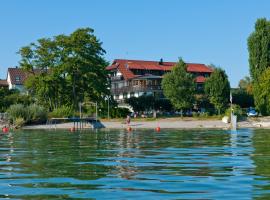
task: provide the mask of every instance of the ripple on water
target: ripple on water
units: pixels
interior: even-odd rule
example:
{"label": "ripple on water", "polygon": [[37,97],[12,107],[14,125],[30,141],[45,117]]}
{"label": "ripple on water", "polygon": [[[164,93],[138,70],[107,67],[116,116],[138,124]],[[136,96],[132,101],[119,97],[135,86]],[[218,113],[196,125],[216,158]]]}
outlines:
{"label": "ripple on water", "polygon": [[243,129],[234,134],[227,131],[216,130],[206,131],[180,131],[176,130],[164,131],[157,134],[151,131],[135,131],[131,134],[124,131],[94,132],[70,133],[63,131],[29,131],[13,133],[3,136],[0,141],[0,198],[5,199],[119,199],[235,199],[269,198],[270,193],[270,172],[269,168],[270,162],[270,138],[267,130],[259,130]]}

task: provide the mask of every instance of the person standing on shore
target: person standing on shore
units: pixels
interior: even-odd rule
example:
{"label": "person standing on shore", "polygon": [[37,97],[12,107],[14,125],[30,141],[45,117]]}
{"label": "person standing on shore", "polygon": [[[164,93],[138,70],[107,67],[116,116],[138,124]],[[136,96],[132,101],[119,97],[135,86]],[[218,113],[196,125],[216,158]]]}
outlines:
{"label": "person standing on shore", "polygon": [[130,116],[128,115],[127,114],[126,120],[126,124],[129,125],[131,120]]}

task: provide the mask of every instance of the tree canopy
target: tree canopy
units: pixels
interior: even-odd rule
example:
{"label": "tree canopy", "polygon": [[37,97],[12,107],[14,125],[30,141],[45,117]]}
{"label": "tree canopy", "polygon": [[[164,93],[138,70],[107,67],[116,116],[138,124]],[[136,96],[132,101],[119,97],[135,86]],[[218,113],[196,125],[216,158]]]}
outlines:
{"label": "tree canopy", "polygon": [[161,99],[153,97],[155,96],[149,95],[144,95],[137,97],[133,97],[126,99],[126,101],[125,102],[129,104],[133,109],[136,112],[147,111],[152,110],[169,111],[172,109],[171,103],[166,99]]}
{"label": "tree canopy", "polygon": [[68,35],[58,35],[52,38],[43,38],[38,40],[37,42],[21,48],[18,52],[21,56],[20,66],[28,72],[29,76],[25,84],[30,94],[34,96],[40,104],[44,105],[51,110],[52,110],[62,105],[67,105],[72,106],[75,110],[78,106],[78,103],[87,100],[95,101],[101,98],[105,95],[109,94],[109,90],[107,89],[109,85],[105,68],[108,64],[103,57],[105,50],[101,47],[102,43],[98,40],[94,34],[94,30],[90,28],[81,28]]}
{"label": "tree canopy", "polygon": [[[268,80],[269,70],[270,62],[270,22],[265,18],[261,18],[256,21],[255,26],[255,30],[250,35],[248,39],[249,62],[250,72],[252,79],[252,91],[254,95],[255,106],[261,113],[265,115],[270,113],[268,108],[270,107],[270,101],[267,101],[268,97],[265,93],[265,91],[268,91],[270,87],[269,85],[265,84]],[[262,85],[265,87],[263,89]]]}
{"label": "tree canopy", "polygon": [[9,107],[10,106],[14,104],[18,104],[29,105],[31,102],[32,104],[32,98],[29,96],[25,94],[21,94],[20,91],[19,91],[15,89],[10,90],[7,88],[0,88],[0,112],[5,112]]}
{"label": "tree canopy", "polygon": [[206,81],[205,84],[204,89],[206,94],[210,101],[218,111],[219,115],[221,111],[224,111],[229,101],[230,88],[230,84],[228,80],[228,78],[224,70],[220,68],[216,68],[214,71]]}
{"label": "tree canopy", "polygon": [[191,108],[193,105],[194,101],[195,87],[196,89],[195,81],[194,77],[189,73],[187,71],[187,66],[183,60],[179,59],[178,63],[173,67],[172,71],[165,74],[163,79],[162,82],[162,87],[164,94],[170,101],[174,107],[174,108],[179,109],[181,110]]}
{"label": "tree canopy", "polygon": [[266,69],[259,79],[254,85],[254,95],[255,103],[256,107],[260,110],[261,114],[265,115],[269,115],[270,113],[270,68],[269,68],[267,69]]}
{"label": "tree canopy", "polygon": [[270,66],[270,21],[269,21],[265,18],[261,18],[256,21],[255,26],[255,31],[249,36],[248,41],[249,61],[250,70],[250,74],[252,78],[256,83],[259,79],[264,70]]}
{"label": "tree canopy", "polygon": [[238,85],[240,89],[245,91],[249,94],[251,95],[252,93],[252,82],[250,77],[249,76],[245,76],[244,78],[240,80]]}

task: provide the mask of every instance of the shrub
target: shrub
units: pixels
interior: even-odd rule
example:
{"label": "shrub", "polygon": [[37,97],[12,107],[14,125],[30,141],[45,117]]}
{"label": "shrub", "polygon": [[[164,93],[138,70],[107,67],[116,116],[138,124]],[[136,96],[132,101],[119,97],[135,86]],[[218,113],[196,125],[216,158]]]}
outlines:
{"label": "shrub", "polygon": [[13,124],[15,125],[15,128],[20,128],[25,124],[25,120],[21,117],[17,117],[19,118],[16,118]]}
{"label": "shrub", "polygon": [[[238,105],[234,105],[236,104],[232,105],[232,107],[234,115],[236,115],[238,119],[240,119],[244,116],[244,112],[242,108]],[[231,114],[231,108],[228,108],[225,113],[225,116],[228,116],[230,120]]]}
{"label": "shrub", "polygon": [[197,112],[192,112],[192,117],[197,117],[201,114]]}
{"label": "shrub", "polygon": [[60,107],[56,109],[54,109],[50,114],[49,112],[49,117],[72,117],[74,114],[73,109],[69,106],[63,106],[61,107]]}
{"label": "shrub", "polygon": [[112,109],[111,116],[111,117],[116,118],[121,118],[125,117],[131,113],[128,108],[124,108],[119,107]]}
{"label": "shrub", "polygon": [[11,105],[9,109],[7,111],[9,118],[10,122],[14,124],[15,126],[20,125],[19,127],[26,123],[34,122],[36,123],[40,123],[46,121],[47,117],[47,112],[45,108],[34,104],[31,105],[26,107],[24,105],[20,104],[14,104],[16,105]]}
{"label": "shrub", "polygon": [[10,119],[11,123],[14,123],[17,118],[19,118],[26,119],[27,113],[25,108],[24,105],[20,104],[13,104],[15,105],[11,105],[7,111],[9,117],[9,121]]}
{"label": "shrub", "polygon": [[210,113],[209,115],[209,112],[201,112],[199,116],[202,117],[209,117]]}
{"label": "shrub", "polygon": [[28,113],[28,117],[27,122],[31,121],[32,122],[43,122],[47,120],[47,115],[48,115],[47,111],[44,107],[36,105],[37,104],[33,104],[29,105],[26,109],[26,110]]}

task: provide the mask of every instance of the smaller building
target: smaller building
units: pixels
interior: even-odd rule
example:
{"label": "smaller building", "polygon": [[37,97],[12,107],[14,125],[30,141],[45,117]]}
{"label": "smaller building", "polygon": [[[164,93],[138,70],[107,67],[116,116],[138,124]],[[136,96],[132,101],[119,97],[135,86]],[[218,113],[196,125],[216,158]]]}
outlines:
{"label": "smaller building", "polygon": [[11,89],[16,89],[20,91],[20,92],[24,92],[25,90],[23,84],[27,77],[27,73],[20,68],[16,67],[14,68],[8,68],[7,76],[7,80],[8,88]]}
{"label": "smaller building", "polygon": [[7,80],[4,80],[0,79],[0,88],[8,88],[8,85]]}

